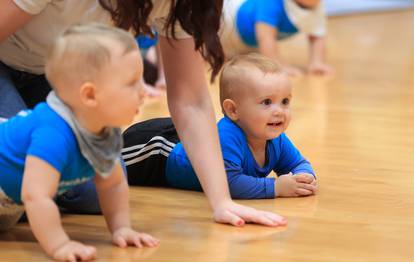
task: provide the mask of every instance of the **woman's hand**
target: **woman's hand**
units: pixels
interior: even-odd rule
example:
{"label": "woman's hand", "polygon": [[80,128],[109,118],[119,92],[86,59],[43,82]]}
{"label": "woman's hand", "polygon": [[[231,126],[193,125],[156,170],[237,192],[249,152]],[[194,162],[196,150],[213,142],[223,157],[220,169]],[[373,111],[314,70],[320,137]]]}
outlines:
{"label": "woman's hand", "polygon": [[232,201],[228,201],[222,205],[217,208],[214,212],[214,220],[219,223],[226,223],[231,224],[235,226],[242,226],[246,223],[255,223],[267,226],[275,227],[278,226],[283,226],[287,225],[287,219],[281,216],[271,212],[257,210],[253,208],[241,205],[238,204]]}

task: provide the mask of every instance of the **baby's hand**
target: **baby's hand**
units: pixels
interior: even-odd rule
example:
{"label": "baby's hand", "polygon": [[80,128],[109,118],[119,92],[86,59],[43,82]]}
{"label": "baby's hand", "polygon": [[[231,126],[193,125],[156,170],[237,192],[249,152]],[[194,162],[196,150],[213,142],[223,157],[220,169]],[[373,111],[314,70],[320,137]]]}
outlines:
{"label": "baby's hand", "polygon": [[298,173],[294,175],[293,175],[297,182],[306,183],[310,184],[315,183],[316,185],[316,180],[314,176],[312,174],[306,173]]}
{"label": "baby's hand", "polygon": [[82,244],[82,243],[74,241],[69,241],[63,245],[56,250],[53,254],[52,256],[54,260],[65,261],[75,262],[79,260],[81,261],[85,261],[92,260],[96,258],[96,251],[95,247]]}
{"label": "baby's hand", "polygon": [[[275,188],[277,197],[291,197],[306,196],[310,195],[315,194],[316,190],[316,185],[310,184],[314,181],[310,181],[310,177],[306,176],[309,174],[302,174],[293,176],[291,172],[288,174],[279,176],[276,182],[276,186]],[[314,180],[313,175],[311,180]]]}
{"label": "baby's hand", "polygon": [[308,73],[313,75],[328,76],[332,76],[334,73],[334,71],[331,66],[322,62],[313,62],[309,64],[308,69]]}
{"label": "baby's hand", "polygon": [[311,174],[307,173],[298,173],[293,176],[298,183],[306,183],[314,186],[313,194],[316,194],[318,189],[317,182],[316,178]]}
{"label": "baby's hand", "polygon": [[154,247],[159,245],[159,240],[146,233],[140,233],[128,227],[123,227],[114,231],[112,236],[112,240],[113,244],[123,248],[128,246],[129,245],[133,245],[139,248],[141,248],[144,246],[150,247]]}

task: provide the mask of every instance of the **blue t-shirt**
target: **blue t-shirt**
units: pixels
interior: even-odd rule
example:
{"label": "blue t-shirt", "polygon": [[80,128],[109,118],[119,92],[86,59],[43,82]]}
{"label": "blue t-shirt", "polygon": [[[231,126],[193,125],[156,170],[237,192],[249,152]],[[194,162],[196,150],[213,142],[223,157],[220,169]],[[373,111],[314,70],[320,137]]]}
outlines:
{"label": "blue t-shirt", "polygon": [[60,181],[57,194],[61,194],[73,186],[83,183],[91,179],[95,174],[93,168],[86,159],[82,156],[75,136],[69,125],[54,111],[45,103],[41,103],[35,107],[33,111],[23,111],[16,116],[3,123],[0,124],[0,186],[5,193],[17,203],[21,203],[21,194],[22,182],[25,165],[25,160],[28,155],[37,157],[43,160],[55,168],[60,174]]}
{"label": "blue t-shirt", "polygon": [[148,49],[153,46],[155,46],[158,42],[158,33],[156,32],[154,32],[154,37],[152,37],[149,35],[141,34],[136,37],[136,40],[140,49]]}
{"label": "blue t-shirt", "polygon": [[[265,164],[262,168],[257,164],[249,147],[244,132],[232,121],[227,117],[223,117],[218,124],[218,130],[230,192],[233,198],[249,199],[258,198],[274,198],[277,194],[274,189],[275,182],[275,178],[266,178],[272,170],[279,175],[286,174],[290,172],[294,174],[299,173],[307,173],[314,174],[313,170],[310,164],[293,145],[284,133],[272,140],[267,141],[266,150],[266,159]],[[178,143],[170,154],[167,160],[166,173],[166,177],[169,184],[174,187],[195,190],[201,190],[201,186],[187,156],[181,143]]]}
{"label": "blue t-shirt", "polygon": [[239,34],[244,43],[253,47],[257,47],[258,45],[255,32],[255,25],[259,22],[265,23],[276,28],[278,32],[277,39],[284,39],[298,32],[298,30],[289,18],[284,6],[284,0],[248,0],[242,4],[237,12],[236,19],[236,26]]}

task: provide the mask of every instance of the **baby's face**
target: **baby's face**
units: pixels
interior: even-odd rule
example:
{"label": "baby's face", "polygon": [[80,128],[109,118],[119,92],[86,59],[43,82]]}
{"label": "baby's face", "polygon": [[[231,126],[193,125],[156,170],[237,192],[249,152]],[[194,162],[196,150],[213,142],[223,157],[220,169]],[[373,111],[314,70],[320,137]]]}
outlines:
{"label": "baby's face", "polygon": [[290,101],[292,97],[290,83],[288,77],[284,73],[272,74],[264,74],[257,69],[251,71],[252,76],[244,87],[244,92],[236,101],[238,112],[238,124],[244,131],[248,139],[265,140],[274,139],[287,129],[291,118],[290,107]]}
{"label": "baby's face", "polygon": [[111,60],[101,73],[98,80],[99,82],[97,97],[100,103],[97,115],[104,122],[105,126],[118,127],[124,126],[130,124],[134,118],[143,102],[144,92],[142,89],[142,82],[143,66],[140,54],[138,49],[124,54],[122,48],[114,46],[115,47],[111,50],[112,54]]}

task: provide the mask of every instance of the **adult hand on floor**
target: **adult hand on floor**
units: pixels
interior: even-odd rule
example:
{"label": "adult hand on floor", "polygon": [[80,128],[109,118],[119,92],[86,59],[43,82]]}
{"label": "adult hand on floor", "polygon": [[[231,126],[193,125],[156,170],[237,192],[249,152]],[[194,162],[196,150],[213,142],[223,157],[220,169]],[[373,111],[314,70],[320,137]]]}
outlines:
{"label": "adult hand on floor", "polygon": [[232,201],[228,201],[219,207],[214,211],[214,220],[219,223],[227,223],[231,224],[235,226],[242,226],[246,223],[254,223],[274,227],[279,226],[283,226],[287,225],[287,219],[281,216],[274,213],[265,211],[257,210],[256,209],[238,204]]}

